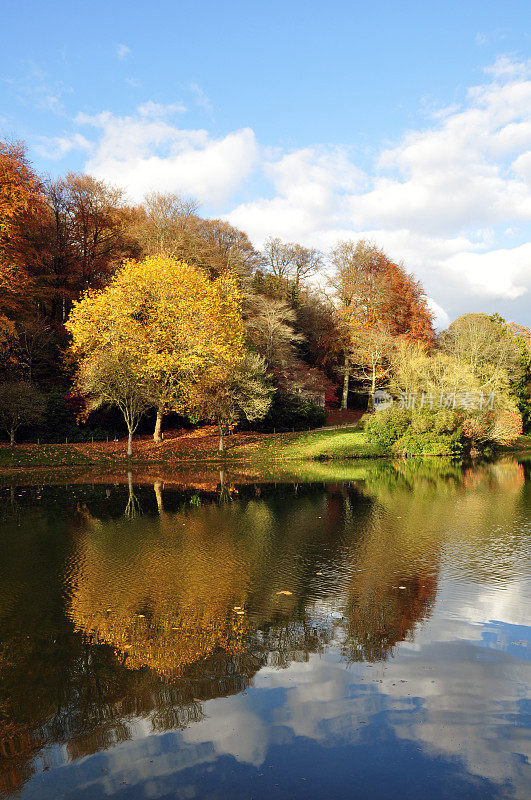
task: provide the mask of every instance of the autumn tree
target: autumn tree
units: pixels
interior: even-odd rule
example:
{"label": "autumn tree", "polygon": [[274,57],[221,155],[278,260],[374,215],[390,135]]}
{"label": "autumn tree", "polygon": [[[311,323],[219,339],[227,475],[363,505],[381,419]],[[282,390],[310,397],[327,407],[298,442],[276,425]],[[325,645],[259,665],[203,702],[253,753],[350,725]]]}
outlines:
{"label": "autumn tree", "polygon": [[191,199],[186,199],[175,193],[153,192],[147,194],[141,206],[136,209],[136,213],[131,215],[129,222],[130,226],[129,231],[133,238],[137,240],[144,255],[153,255],[163,252],[176,258],[181,258],[185,253],[187,240],[191,238],[191,224],[197,213],[197,203]]}
{"label": "autumn tree", "polygon": [[421,285],[405,272],[404,268],[390,260],[383,251],[374,244],[365,240],[340,242],[331,252],[330,261],[334,271],[329,280],[332,300],[344,331],[342,409],[347,407],[352,351],[352,334],[359,340],[360,333],[364,332],[365,341],[372,345],[376,340],[389,335],[402,336],[411,340],[420,340],[430,344],[433,338],[431,317]]}
{"label": "autumn tree", "polygon": [[369,401],[368,408],[372,411],[373,403],[373,396],[381,381],[390,373],[392,365],[392,355],[395,348],[395,339],[386,331],[376,326],[370,327],[360,326],[358,330],[353,329],[351,333],[350,352],[357,376],[369,385]]}
{"label": "autumn tree", "polygon": [[328,301],[316,293],[306,291],[303,296],[303,300],[295,310],[295,330],[305,338],[299,346],[306,362],[331,372],[335,368],[341,356],[343,348],[342,338],[344,334],[337,316]]}
{"label": "autumn tree", "polygon": [[295,329],[296,313],[286,302],[261,296],[247,295],[246,300],[245,329],[248,339],[252,345],[265,360],[270,374],[282,394],[299,399],[322,402],[325,394],[333,392],[333,387],[322,370],[302,360],[300,348],[304,347],[305,337]]}
{"label": "autumn tree", "polygon": [[293,325],[297,315],[285,302],[259,296],[247,295],[246,300],[246,320],[245,324],[247,336],[260,355],[262,355],[271,371],[281,371],[287,362],[295,357],[295,346],[303,341],[303,336],[295,331]]}
{"label": "autumn tree", "polygon": [[78,364],[76,384],[79,392],[87,397],[89,410],[103,405],[116,406],[122,413],[128,433],[127,456],[132,455],[132,440],[142,415],[153,403],[153,381],[147,371],[137,368],[148,359],[149,347],[138,324],[132,317],[126,299],[114,280],[105,290],[89,290],[74,306],[65,327],[72,336],[72,353]]}
{"label": "autumn tree", "polygon": [[191,387],[189,393],[190,404],[194,418],[213,420],[219,427],[219,452],[224,451],[224,437],[240,420],[254,421],[262,419],[269,410],[274,390],[267,377],[266,365],[264,359],[256,353],[248,351],[227,377],[223,375],[213,381],[204,378]]}
{"label": "autumn tree", "polygon": [[296,295],[305,281],[317,273],[323,266],[323,257],[320,251],[315,248],[305,247],[299,244],[290,242],[286,243],[277,237],[270,237],[265,243],[262,253],[262,264],[265,270],[274,280],[281,289],[285,298],[289,297],[291,288]]}
{"label": "autumn tree", "polygon": [[235,274],[243,281],[250,277],[253,271],[260,263],[260,257],[250,241],[247,234],[223,220],[197,218],[195,226],[195,233],[198,239],[203,243],[204,251],[202,258],[202,262],[197,265],[207,270],[213,278],[228,270]]}
{"label": "autumn tree", "polygon": [[162,418],[167,410],[185,410],[187,386],[199,379],[223,381],[240,360],[243,346],[243,331],[240,307],[240,295],[235,275],[225,271],[217,280],[210,281],[203,272],[166,256],[158,255],[140,262],[127,262],[117,276],[116,282],[130,306],[131,313],[141,327],[140,333],[146,339],[149,355],[143,369],[153,382],[153,395],[157,409],[157,419],[154,436],[155,441],[160,441]]}
{"label": "autumn tree", "polygon": [[201,218],[195,201],[173,193],[152,192],[148,194],[141,205],[131,214],[128,231],[131,237],[137,241],[143,254],[147,256],[163,252],[194,267],[202,269],[214,278],[229,270],[243,279],[249,277],[259,262],[259,256],[246,235],[223,220]]}
{"label": "autumn tree", "polygon": [[507,330],[504,322],[500,317],[475,313],[463,315],[456,320],[438,337],[442,351],[462,363],[467,364],[476,377],[482,391],[508,391],[512,381],[517,377],[519,366],[519,346],[515,339]]}
{"label": "autumn tree", "polygon": [[154,439],[160,441],[162,417],[167,410],[185,410],[187,388],[191,383],[229,375],[241,358],[243,343],[243,329],[239,305],[240,298],[236,280],[229,272],[211,282],[204,273],[161,253],[138,262],[128,261],[118,271],[108,287],[99,292],[89,292],[74,307],[66,327],[73,336],[74,349],[81,363],[80,375],[98,373],[98,364],[112,352],[114,358],[125,365],[124,381],[127,386],[132,385],[136,376],[140,397],[147,397],[158,410]]}
{"label": "autumn tree", "polygon": [[431,352],[421,343],[410,343],[403,340],[398,342],[392,355],[392,367],[390,381],[390,389],[395,394],[405,393],[419,395],[423,392],[433,395],[437,403],[441,394],[450,395],[466,392],[481,392],[481,384],[468,363],[460,361],[448,353],[437,350]]}
{"label": "autumn tree", "polygon": [[40,213],[43,205],[42,188],[27,159],[24,145],[20,142],[0,142],[0,311],[11,313],[18,310],[28,300],[28,291],[32,283],[27,264],[33,256],[33,246],[26,236],[26,229],[32,218]]}
{"label": "autumn tree", "polygon": [[292,278],[298,290],[304,281],[313,276],[323,268],[323,258],[322,254],[318,249],[306,247],[295,243],[291,245],[292,255]]}
{"label": "autumn tree", "polygon": [[11,447],[15,445],[15,434],[22,426],[39,423],[44,418],[45,400],[41,392],[31,383],[21,381],[0,383],[0,427],[9,435]]}
{"label": "autumn tree", "polygon": [[284,242],[279,237],[269,237],[266,241],[262,252],[262,256],[265,269],[275,277],[283,281],[287,282],[292,273],[293,265],[293,253],[290,245]]}
{"label": "autumn tree", "polygon": [[100,288],[105,285],[123,258],[136,255],[137,247],[127,232],[128,211],[124,203],[122,191],[88,175],[68,173],[66,177],[47,182],[45,187],[47,208],[33,234],[39,252],[38,275],[39,294],[47,314],[53,320],[64,323],[72,303],[88,288]]}

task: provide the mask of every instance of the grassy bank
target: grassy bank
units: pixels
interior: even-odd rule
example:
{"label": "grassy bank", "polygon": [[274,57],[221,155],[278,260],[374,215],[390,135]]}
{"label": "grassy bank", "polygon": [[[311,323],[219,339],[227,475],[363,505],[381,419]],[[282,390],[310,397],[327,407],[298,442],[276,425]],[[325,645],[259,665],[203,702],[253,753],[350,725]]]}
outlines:
{"label": "grassy bank", "polygon": [[237,433],[225,438],[225,452],[219,454],[217,433],[215,427],[207,427],[192,431],[169,432],[162,443],[156,445],[150,437],[139,437],[134,444],[133,458],[126,457],[126,441],[38,445],[34,444],[20,444],[13,447],[0,446],[0,470],[26,469],[39,467],[72,466],[87,467],[93,465],[108,467],[131,464],[138,465],[160,464],[165,465],[195,463],[234,463],[257,464],[331,458],[335,459],[375,457],[382,454],[369,445],[362,430],[354,426],[341,428],[289,433]]}
{"label": "grassy bank", "polygon": [[[238,465],[263,469],[281,467],[288,470],[291,463],[299,472],[302,462],[311,472],[311,463],[317,460],[338,462],[350,459],[378,458],[389,455],[368,442],[364,432],[358,424],[353,426],[291,433],[237,433],[225,438],[226,450],[219,454],[217,430],[212,426],[190,431],[169,431],[161,444],[155,444],[150,437],[139,437],[135,442],[132,459],[127,457],[125,440],[106,442],[39,445],[35,444],[21,444],[14,447],[0,446],[0,472],[9,473],[41,468],[96,468],[108,470],[130,466],[140,467],[152,465],[176,469],[191,464],[207,464],[213,466]],[[513,447],[504,449],[505,453],[531,455],[531,436],[522,436]]]}

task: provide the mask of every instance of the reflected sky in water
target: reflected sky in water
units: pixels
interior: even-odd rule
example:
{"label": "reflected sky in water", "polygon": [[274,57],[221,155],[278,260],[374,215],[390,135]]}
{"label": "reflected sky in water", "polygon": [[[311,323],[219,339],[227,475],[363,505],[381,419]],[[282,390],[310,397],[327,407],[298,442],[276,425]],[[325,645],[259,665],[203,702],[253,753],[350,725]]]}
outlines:
{"label": "reflected sky in water", "polygon": [[0,487],[0,796],[40,800],[103,798],[339,798],[528,798],[531,794],[529,757],[531,749],[531,465],[508,460],[467,469],[436,459],[429,462],[337,467],[336,479],[325,464],[321,480],[237,484],[224,472],[210,482],[191,476],[187,485],[175,485],[167,475],[148,484],[130,474],[117,483]]}

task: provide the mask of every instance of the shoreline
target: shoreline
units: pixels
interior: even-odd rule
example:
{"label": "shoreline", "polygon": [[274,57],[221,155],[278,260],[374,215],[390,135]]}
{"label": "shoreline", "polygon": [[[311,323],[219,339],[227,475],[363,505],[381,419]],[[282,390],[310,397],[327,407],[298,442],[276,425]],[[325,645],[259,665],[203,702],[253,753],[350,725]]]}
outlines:
{"label": "shoreline", "polygon": [[[276,433],[237,432],[226,438],[226,449],[222,454],[218,450],[218,437],[214,427],[210,426],[197,430],[180,432],[170,431],[162,443],[156,444],[148,435],[136,439],[132,458],[125,454],[125,439],[109,442],[50,444],[21,443],[13,448],[7,445],[0,445],[0,480],[5,480],[48,470],[55,471],[74,470],[80,473],[95,471],[104,472],[131,470],[136,472],[154,469],[164,472],[228,470],[243,473],[282,473],[300,471],[305,472],[312,464],[324,472],[331,471],[338,462],[362,463],[369,460],[396,459],[394,453],[381,451],[368,443],[359,425],[307,431]],[[500,448],[498,456],[531,456],[531,436],[521,436],[514,446]],[[449,458],[430,455],[421,458]]]}

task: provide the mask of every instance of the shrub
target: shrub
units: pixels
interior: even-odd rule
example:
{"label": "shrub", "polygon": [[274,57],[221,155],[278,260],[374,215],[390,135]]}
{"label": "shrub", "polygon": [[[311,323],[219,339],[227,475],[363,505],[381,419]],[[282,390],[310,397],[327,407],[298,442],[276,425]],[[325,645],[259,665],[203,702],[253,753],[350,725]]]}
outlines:
{"label": "shrub", "polygon": [[417,410],[412,413],[410,431],[416,434],[423,434],[428,432],[433,429],[434,415]]}
{"label": "shrub", "polygon": [[269,410],[266,416],[259,422],[245,423],[240,426],[244,429],[249,429],[272,432],[270,431],[304,430],[321,427],[326,423],[326,411],[317,404],[282,395],[277,392],[274,396]]}
{"label": "shrub", "polygon": [[493,423],[488,434],[490,440],[497,444],[506,445],[513,444],[522,433],[523,427],[522,417],[517,411],[503,410],[495,412]]}
{"label": "shrub", "polygon": [[387,409],[370,415],[365,424],[365,430],[368,438],[373,444],[401,455],[454,455],[480,451],[485,453],[495,445],[512,445],[522,433],[523,428],[521,415],[512,408],[499,409],[493,412],[480,411],[463,413],[445,409],[434,410],[424,409],[405,410],[394,405]]}
{"label": "shrub", "polygon": [[485,443],[488,439],[488,432],[490,425],[490,415],[486,414],[473,414],[460,418],[459,426],[465,441],[471,446],[476,448]]}
{"label": "shrub", "polygon": [[443,409],[435,412],[433,419],[433,429],[435,433],[440,434],[448,433],[449,434],[454,432],[458,426],[458,417],[455,411]]}
{"label": "shrub", "polygon": [[403,456],[416,456],[425,455],[448,456],[457,456],[461,454],[463,448],[461,437],[461,433],[458,429],[451,433],[442,433],[438,434],[431,430],[423,432],[415,432],[411,427],[400,439],[395,442],[392,449],[396,453]]}
{"label": "shrub", "polygon": [[384,449],[390,449],[395,442],[404,434],[411,424],[411,413],[407,410],[393,405],[389,408],[374,413],[368,416],[365,423],[365,431],[370,442]]}
{"label": "shrub", "polygon": [[457,415],[453,411],[444,410],[416,409],[412,411],[400,408],[395,405],[385,410],[370,415],[365,424],[365,430],[369,440],[374,444],[386,450],[390,450],[401,455],[459,455],[462,451],[462,436],[459,428]]}

